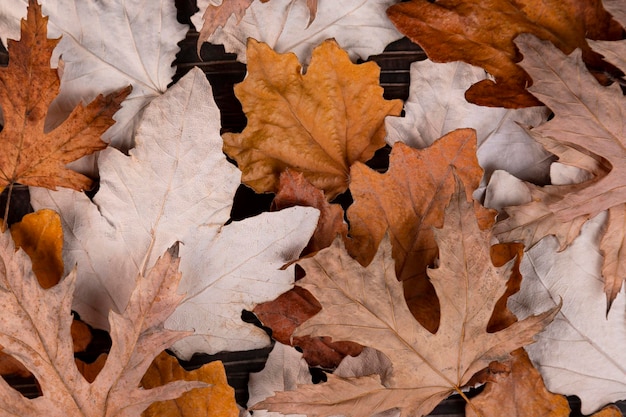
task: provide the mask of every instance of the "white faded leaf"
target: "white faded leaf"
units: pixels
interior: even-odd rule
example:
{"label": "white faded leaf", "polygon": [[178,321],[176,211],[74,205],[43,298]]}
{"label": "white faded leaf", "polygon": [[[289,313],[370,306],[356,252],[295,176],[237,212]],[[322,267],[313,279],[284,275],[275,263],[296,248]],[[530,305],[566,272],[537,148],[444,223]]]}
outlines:
{"label": "white faded leaf", "polygon": [[[246,62],[246,45],[248,36],[267,44],[279,53],[294,52],[298,57],[299,61],[308,64],[313,48],[328,38],[334,38],[341,47],[347,51],[353,61],[359,58],[366,59],[371,55],[382,52],[388,44],[403,37],[386,16],[386,9],[397,1],[393,0],[346,0],[339,2],[331,0],[319,0],[315,18],[309,25],[310,13],[306,0],[272,0],[265,3],[255,0],[238,23],[236,16],[232,16],[223,28],[218,28],[206,41],[215,44],[224,44],[226,51],[236,53],[239,61]],[[193,20],[196,27],[202,26],[201,17],[204,13],[202,7]]]}
{"label": "white faded leaf", "polygon": [[509,300],[509,307],[520,318],[557,305],[562,298],[563,305],[559,313],[546,330],[538,335],[536,343],[525,347],[532,361],[542,375],[550,391],[567,395],[576,395],[581,397],[583,414],[590,414],[608,403],[626,398],[626,352],[623,347],[626,343],[626,299],[623,289],[617,296],[607,317],[604,283],[601,274],[602,258],[598,247],[606,215],[602,212],[584,225],[580,235],[565,251],[558,252],[559,244],[553,236],[545,238],[529,251],[521,263],[521,271],[524,276],[520,292]]}
{"label": "white faded leaf", "polygon": [[[79,102],[89,103],[100,93],[106,94],[130,85],[134,88],[114,118],[118,122],[104,134],[103,139],[119,149],[126,150],[132,147],[132,134],[142,110],[154,98],[164,93],[175,72],[172,64],[179,49],[178,44],[186,35],[187,26],[177,22],[175,3],[170,0],[138,0],[134,1],[114,0],[87,1],[75,0],[41,0],[44,15],[49,17],[48,25],[49,37],[63,37],[54,52],[52,66],[56,66],[58,57],[62,56],[64,67],[59,96],[52,104],[46,123],[49,128],[61,122]],[[12,0],[0,6],[0,25],[8,25],[7,32],[0,31],[4,43],[6,38],[19,39],[19,21],[26,13],[27,0]]]}
{"label": "white faded leaf", "polygon": [[175,341],[183,337],[188,333],[166,330],[162,323],[174,310],[181,298],[176,292],[180,276],[175,248],[168,250],[145,275],[138,276],[127,307],[121,314],[111,312],[110,317],[112,346],[103,368],[92,384],[83,377],[75,364],[71,331],[72,316],[71,311],[72,296],[77,275],[75,270],[50,289],[42,289],[33,273],[30,258],[21,249],[16,251],[9,231],[0,235],[0,301],[3,311],[0,321],[0,342],[4,352],[16,358],[30,370],[39,382],[43,395],[35,399],[27,399],[0,378],[0,408],[2,416],[38,417],[42,416],[59,417],[138,417],[153,402],[176,398],[193,388],[205,386],[200,382],[177,381],[154,389],[146,390],[140,387],[140,380],[156,356]]}
{"label": "white faded leaf", "polygon": [[553,159],[528,133],[527,128],[537,126],[546,120],[549,111],[544,107],[534,107],[516,110],[512,109],[479,106],[466,102],[465,91],[473,84],[488,77],[487,73],[482,69],[462,62],[439,63],[426,60],[411,64],[411,80],[409,96],[404,108],[406,115],[402,117],[386,117],[387,141],[390,145],[398,141],[419,149],[429,146],[437,139],[450,132],[459,128],[474,128],[477,134],[478,146],[477,156],[487,182],[495,169],[503,169],[522,179],[533,182],[546,183],[548,179],[549,167]]}
{"label": "white faded leaf", "polygon": [[[223,226],[229,217],[234,194],[240,182],[240,171],[229,163],[222,152],[219,111],[214,103],[210,86],[201,70],[195,69],[147,108],[136,135],[137,147],[127,156],[110,147],[100,156],[101,186],[92,202],[82,193],[36,189],[31,190],[33,206],[53,208],[61,214],[65,234],[64,261],[67,267],[77,264],[79,278],[74,306],[84,320],[99,328],[106,328],[108,310],[122,311],[134,286],[133,277],[152,266],[158,254],[177,241],[181,242],[183,280],[180,291],[188,293],[182,305],[170,319],[167,326],[197,330],[193,342],[185,341],[185,350],[176,352],[188,358],[195,351],[213,352],[226,349],[237,350],[261,347],[269,341],[263,331],[240,320],[241,310],[272,299],[291,287],[293,278],[291,269],[280,271],[279,267],[295,258],[307,242],[317,223],[317,210],[298,208]],[[186,314],[185,309],[193,309],[193,315]],[[235,236],[244,241],[233,240]]]}

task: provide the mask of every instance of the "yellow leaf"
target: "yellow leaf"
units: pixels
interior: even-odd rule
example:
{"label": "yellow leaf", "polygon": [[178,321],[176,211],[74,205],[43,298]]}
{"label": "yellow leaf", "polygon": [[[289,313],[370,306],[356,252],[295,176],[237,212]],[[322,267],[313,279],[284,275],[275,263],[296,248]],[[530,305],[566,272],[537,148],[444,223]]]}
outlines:
{"label": "yellow leaf", "polygon": [[178,362],[176,358],[163,351],[154,361],[142,379],[142,387],[147,388],[154,388],[173,381],[183,380],[190,381],[202,381],[212,386],[196,389],[186,393],[174,400],[165,401],[154,403],[141,415],[144,417],[237,417],[239,412],[235,402],[234,389],[228,385],[224,368],[221,361],[210,362],[193,371],[186,371]]}
{"label": "yellow leaf", "polygon": [[24,216],[21,222],[12,225],[11,234],[16,246],[21,248],[30,256],[33,266],[33,270],[42,288],[49,288],[57,284],[63,275],[64,267],[62,258],[63,234],[60,217],[54,210],[45,209]]}
{"label": "yellow leaf", "polygon": [[402,109],[402,100],[385,100],[382,96],[383,90],[379,83],[380,68],[373,62],[356,65],[351,62],[347,53],[340,48],[334,40],[327,40],[313,50],[311,62],[305,75],[294,54],[278,54],[265,44],[249,39],[247,52],[248,72],[246,79],[235,87],[235,93],[241,102],[249,123],[241,134],[224,133],[224,151],[237,162],[243,174],[242,181],[258,192],[276,192],[280,173],[289,168],[302,173],[309,182],[326,193],[326,198],[330,200],[347,189],[350,176],[350,166],[357,161],[365,162],[373,156],[376,150],[384,146],[385,129],[384,118],[388,115],[399,115]]}

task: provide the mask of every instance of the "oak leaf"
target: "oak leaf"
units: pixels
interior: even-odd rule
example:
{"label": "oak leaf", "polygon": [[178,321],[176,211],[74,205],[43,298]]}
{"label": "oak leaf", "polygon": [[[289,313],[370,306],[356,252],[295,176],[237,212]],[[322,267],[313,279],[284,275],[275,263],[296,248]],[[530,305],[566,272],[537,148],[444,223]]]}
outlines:
{"label": "oak leaf", "polygon": [[296,207],[227,224],[236,190],[240,183],[239,170],[228,162],[222,151],[219,111],[213,99],[211,87],[202,71],[196,68],[148,106],[135,137],[137,144],[128,157],[112,147],[100,154],[100,188],[92,200],[82,193],[31,189],[32,206],[52,208],[60,213],[65,233],[64,265],[77,265],[79,275],[73,307],[87,323],[98,328],[108,328],[106,317],[109,310],[122,312],[134,285],[134,278],[156,262],[157,254],[178,240],[183,243],[181,248],[183,280],[179,288],[187,295],[166,323],[173,329],[196,329],[196,334],[177,343],[172,349],[186,360],[195,352],[214,353],[223,350],[240,350],[259,348],[269,344],[267,333],[240,319],[242,309],[251,310],[256,303],[272,300],[293,286],[293,266],[285,270],[279,268],[295,259],[306,244],[317,223],[317,209]]}
{"label": "oak leaf", "polygon": [[626,355],[622,347],[626,341],[626,298],[623,290],[618,294],[608,315],[605,309],[603,285],[601,277],[602,258],[598,249],[606,213],[602,213],[589,221],[582,228],[581,233],[568,248],[559,252],[559,243],[554,236],[546,237],[528,251],[521,265],[521,270],[524,277],[520,292],[511,299],[508,306],[520,317],[549,308],[562,299],[562,307],[556,318],[538,338],[536,343],[526,348],[532,361],[541,373],[550,391],[567,395],[577,395],[581,400],[582,414],[590,414],[607,403],[626,398]]}
{"label": "oak leaf", "polygon": [[[506,208],[509,218],[495,226],[495,231],[499,239],[510,240],[522,240],[528,248],[545,236],[552,234],[558,237],[561,249],[569,245],[578,234],[583,223],[605,209],[610,212],[606,231],[603,235],[601,249],[604,254],[603,274],[605,281],[608,309],[622,286],[624,258],[622,249],[626,238],[623,227],[626,210],[626,185],[623,179],[626,168],[624,146],[626,139],[622,121],[626,116],[626,100],[618,86],[604,87],[599,85],[584,67],[579,49],[567,56],[546,41],[542,41],[530,35],[522,35],[515,41],[525,57],[520,64],[533,78],[534,84],[528,89],[555,112],[555,118],[532,130],[536,140],[559,157],[559,162],[585,170],[591,175],[591,179],[579,184],[555,185],[540,188],[528,185],[530,196],[524,205]],[[571,129],[573,119],[578,121],[575,129]]]}
{"label": "oak leaf", "polygon": [[[201,40],[216,44],[223,44],[227,52],[237,53],[237,60],[245,63],[250,59],[246,51],[246,44],[248,37],[267,44],[274,50],[280,53],[294,52],[305,67],[310,62],[312,50],[326,39],[334,38],[341,47],[346,50],[353,62],[360,58],[364,60],[371,55],[381,53],[389,43],[402,38],[402,34],[398,31],[385,15],[386,8],[395,3],[395,0],[344,0],[339,2],[308,0],[273,0],[265,2],[253,1],[239,22],[233,15],[222,28],[218,28],[210,37]],[[315,15],[315,20],[311,21],[311,11],[313,3],[318,5]],[[193,19],[196,25],[201,25],[199,18]]]}
{"label": "oak leaf", "polygon": [[498,169],[504,169],[522,179],[543,185],[548,182],[549,167],[554,157],[532,138],[527,129],[545,122],[549,113],[548,109],[540,106],[520,109],[512,109],[478,106],[466,101],[464,93],[472,84],[488,78],[487,73],[479,67],[475,67],[463,62],[437,63],[427,60],[411,63],[410,74],[411,78],[409,96],[404,106],[405,117],[387,117],[385,121],[387,132],[386,142],[390,144],[400,141],[414,148],[421,149],[431,145],[435,140],[456,129],[463,128],[472,128],[476,130],[477,142],[477,157],[480,165],[485,171],[481,186],[485,186],[493,172]]}
{"label": "oak leaf", "polygon": [[[178,23],[176,5],[170,1],[131,2],[120,0],[89,2],[78,0],[40,0],[45,14],[49,16],[49,30],[52,36],[62,38],[53,55],[52,62],[56,64],[58,57],[63,56],[63,73],[59,95],[52,104],[46,124],[46,129],[56,126],[66,117],[79,102],[89,103],[100,93],[110,93],[130,85],[133,89],[122,107],[115,115],[116,124],[103,135],[103,140],[115,147],[125,151],[133,146],[132,137],[143,110],[151,100],[163,94],[171,82],[176,70],[172,63],[180,49],[178,43],[183,40],[187,32],[187,25]],[[25,13],[27,0],[11,0],[6,8],[0,7],[0,20],[11,26],[9,32],[15,38],[18,34],[18,21]],[[86,164],[81,164],[80,168],[87,170]]]}
{"label": "oak leaf", "polygon": [[[363,265],[370,264],[384,236],[388,233],[392,246],[396,275],[404,284],[409,307],[420,323],[432,331],[436,330],[438,321],[437,298],[426,274],[427,267],[434,265],[438,252],[432,227],[441,227],[444,219],[443,212],[455,187],[455,172],[465,185],[469,199],[472,191],[477,188],[483,173],[476,159],[476,137],[474,129],[459,129],[448,134],[436,141],[428,148],[417,150],[398,142],[392,148],[388,172],[381,174],[361,163],[353,164],[350,174],[351,179],[350,190],[354,201],[347,211],[350,231],[346,246],[350,254]],[[494,213],[478,208],[481,218],[481,228],[490,227],[494,219]]]}
{"label": "oak leaf", "polygon": [[108,359],[93,383],[88,382],[80,373],[75,364],[70,327],[72,322],[71,301],[76,279],[76,271],[71,273],[55,286],[44,290],[33,275],[29,258],[21,249],[16,252],[8,232],[0,236],[0,261],[3,265],[0,280],[2,304],[4,309],[0,325],[0,343],[6,352],[22,362],[36,377],[42,389],[42,396],[32,400],[25,398],[2,380],[0,384],[0,399],[5,415],[66,417],[101,416],[139,416],[143,410],[155,401],[175,398],[185,392],[204,384],[196,382],[176,382],[154,389],[146,390],[139,387],[140,380],[155,356],[164,349],[189,333],[166,330],[162,324],[180,301],[181,296],[176,294],[180,274],[177,270],[178,260],[173,249],[165,253],[145,276],[138,277],[137,284],[123,313],[110,313],[112,347]]}
{"label": "oak leaf", "polygon": [[56,71],[50,67],[50,57],[58,40],[47,39],[47,19],[42,16],[40,7],[34,0],[30,0],[27,19],[21,22],[21,41],[8,40],[10,59],[8,67],[0,69],[0,101],[5,123],[0,135],[0,190],[16,183],[50,188],[65,187],[79,190],[92,188],[92,179],[65,167],[69,162],[107,147],[99,137],[114,123],[112,117],[131,90],[127,88],[105,97],[101,95],[86,106],[79,104],[61,125],[50,131],[43,129],[49,106],[59,91],[59,81]]}
{"label": "oak leaf", "polygon": [[567,55],[577,48],[581,48],[585,62],[590,68],[600,72],[614,71],[614,67],[603,62],[600,55],[592,51],[585,38],[608,40],[621,40],[623,29],[602,6],[601,0],[538,1],[534,0],[513,1],[507,0],[492,0],[477,2],[461,0],[444,0],[433,2],[426,0],[412,0],[391,6],[386,12],[402,33],[421,46],[431,60],[438,62],[464,61],[481,67],[493,76],[495,80],[483,80],[473,85],[465,94],[468,101],[481,105],[496,107],[520,108],[541,104],[540,100],[524,89],[532,81],[525,71],[516,64],[521,59],[512,40],[521,33],[531,33],[558,46]]}
{"label": "oak leaf", "polygon": [[207,384],[207,387],[192,390],[175,399],[167,401],[154,403],[142,413],[142,417],[236,417],[240,414],[236,404],[234,389],[228,385],[224,365],[219,361],[210,362],[194,370],[188,371],[181,366],[176,358],[163,351],[153,361],[141,381],[141,385],[146,389],[156,388],[173,381],[183,380],[188,381],[201,381]]}
{"label": "oak leaf", "polygon": [[383,90],[378,83],[380,68],[373,62],[355,65],[333,40],[326,40],[314,50],[310,66],[304,76],[295,54],[277,54],[266,45],[250,39],[248,43],[249,64],[247,79],[234,87],[249,123],[241,134],[227,133],[223,135],[225,152],[237,162],[243,174],[242,181],[257,192],[276,192],[280,173],[288,168],[301,173],[316,187],[324,191],[327,199],[331,200],[347,189],[350,176],[350,166],[358,161],[364,162],[371,159],[377,149],[383,147],[385,134],[384,119],[386,115],[399,115],[403,103],[399,100],[385,100],[382,96]]}
{"label": "oak leaf", "polygon": [[296,391],[278,393],[252,408],[286,412],[304,412],[311,417],[334,415],[363,416],[398,407],[402,416],[422,416],[428,413],[442,400],[454,392],[465,395],[461,389],[475,373],[493,361],[507,359],[511,351],[533,341],[533,337],[549,323],[558,311],[558,307],[513,324],[500,332],[488,333],[486,329],[499,295],[503,293],[513,262],[495,268],[490,261],[490,233],[479,229],[472,204],[468,201],[464,190],[458,188],[446,210],[444,226],[435,232],[440,251],[440,267],[428,271],[440,299],[442,312],[439,329],[434,335],[415,321],[404,300],[402,288],[395,275],[389,239],[383,240],[375,257],[368,267],[363,267],[348,255],[339,239],[330,247],[319,252],[316,256],[298,261],[307,274],[298,284],[309,290],[321,303],[323,310],[296,330],[295,334],[327,335],[336,340],[350,340],[379,350],[392,362],[393,368],[389,376],[383,379],[378,375],[346,379],[329,374],[327,382],[313,386],[302,386]]}

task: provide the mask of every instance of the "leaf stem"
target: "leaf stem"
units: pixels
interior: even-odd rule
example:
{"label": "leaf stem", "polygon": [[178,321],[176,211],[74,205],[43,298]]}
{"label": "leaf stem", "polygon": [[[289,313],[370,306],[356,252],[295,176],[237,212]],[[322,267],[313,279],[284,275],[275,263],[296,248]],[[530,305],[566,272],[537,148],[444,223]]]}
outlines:
{"label": "leaf stem", "polygon": [[477,417],[483,417],[482,413],[476,407],[459,387],[455,387],[456,392],[461,396],[472,409]]}
{"label": "leaf stem", "polygon": [[9,190],[8,190],[3,219],[2,226],[2,232],[6,231],[8,226],[8,218],[9,210],[14,184],[12,181],[9,186]]}

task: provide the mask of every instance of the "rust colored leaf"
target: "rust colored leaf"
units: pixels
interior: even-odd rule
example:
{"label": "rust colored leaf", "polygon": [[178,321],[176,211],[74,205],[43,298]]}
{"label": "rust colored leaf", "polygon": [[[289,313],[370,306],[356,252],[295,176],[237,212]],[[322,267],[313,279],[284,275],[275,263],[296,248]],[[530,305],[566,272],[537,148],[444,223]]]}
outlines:
{"label": "rust colored leaf", "polygon": [[260,304],[253,311],[264,325],[272,329],[272,337],[281,343],[299,347],[302,351],[303,357],[310,366],[319,366],[330,369],[335,368],[346,355],[355,356],[361,352],[363,346],[350,342],[332,342],[329,337],[292,336],[295,329],[320,311],[321,307],[315,298],[306,290],[296,285],[293,289],[283,294],[271,302]]}
{"label": "rust colored leaf", "polygon": [[550,393],[545,387],[541,376],[531,363],[524,349],[518,349],[512,353],[512,358],[509,362],[509,372],[501,372],[496,368],[491,373],[492,380],[487,383],[483,392],[470,400],[471,405],[467,404],[465,410],[467,417],[498,417],[502,416],[519,417],[568,417],[570,413],[570,408],[567,400],[564,396]]}
{"label": "rust colored leaf", "polygon": [[201,381],[210,385],[205,388],[196,389],[186,393],[176,399],[154,403],[142,413],[142,417],[236,417],[240,414],[236,404],[233,388],[228,385],[225,370],[221,361],[215,361],[205,364],[201,367],[192,371],[185,370],[179,363],[177,359],[165,352],[161,352],[154,360],[141,381],[142,386],[147,389],[155,388],[173,381]]}
{"label": "rust colored leaf", "polygon": [[[433,143],[430,147],[420,150],[411,148],[401,143],[394,144],[390,157],[389,170],[383,175],[360,163],[354,165],[351,170],[351,182],[350,189],[355,202],[349,207],[347,214],[350,225],[350,238],[345,241],[348,252],[364,266],[371,262],[385,233],[389,234],[393,250],[392,254],[396,264],[396,275],[405,285],[405,294],[410,309],[421,324],[432,331],[436,330],[439,322],[437,297],[426,275],[427,267],[433,266],[438,254],[433,227],[442,227],[444,209],[454,191],[455,184],[454,173],[464,182],[468,198],[480,182],[483,172],[476,158],[476,137],[474,129],[459,129],[448,134]],[[494,220],[494,213],[477,205],[481,228],[490,227]]]}
{"label": "rust colored leaf", "polygon": [[380,350],[394,365],[383,381],[379,375],[350,378],[329,375],[327,382],[314,385],[300,386],[297,391],[281,392],[256,405],[252,409],[267,409],[284,413],[305,413],[310,417],[337,415],[368,416],[397,407],[401,416],[422,416],[429,413],[439,402],[454,392],[465,395],[461,389],[475,373],[493,362],[507,359],[511,351],[532,342],[534,338],[558,313],[557,307],[538,315],[529,317],[495,333],[487,333],[486,328],[498,298],[504,291],[513,262],[500,267],[493,266],[490,260],[490,232],[480,230],[473,207],[460,183],[445,212],[444,226],[435,233],[440,250],[440,266],[428,271],[441,303],[441,323],[435,335],[417,323],[405,303],[402,288],[395,275],[390,241],[385,237],[371,263],[366,268],[350,257],[339,238],[330,247],[298,262],[307,274],[298,284],[310,291],[320,302],[323,310],[297,329],[295,335],[329,336],[336,340],[349,340]]}
{"label": "rust colored leaf", "polygon": [[323,190],[329,201],[347,189],[350,177],[350,166],[358,161],[365,162],[373,156],[376,150],[384,146],[385,129],[384,118],[388,115],[399,115],[402,109],[402,100],[384,100],[379,82],[380,70],[376,63],[353,64],[346,53],[332,40],[325,41],[313,51],[311,62],[305,75],[294,54],[278,54],[262,43],[248,39],[248,74],[243,82],[234,87],[248,119],[248,125],[241,134],[223,134],[225,152],[236,161],[243,174],[242,181],[259,193],[277,191],[280,173],[289,168],[300,173],[317,188]]}
{"label": "rust colored leaf", "polygon": [[15,243],[16,247],[21,247],[29,256],[33,264],[33,270],[42,288],[49,288],[57,284],[63,275],[64,268],[62,256],[63,240],[63,234],[60,217],[54,210],[44,209],[25,215],[22,221],[11,226],[11,234]]}
{"label": "rust colored leaf", "polygon": [[402,33],[421,46],[431,60],[438,62],[464,61],[484,69],[493,76],[495,80],[484,80],[475,84],[467,90],[466,97],[470,102],[484,106],[518,108],[538,105],[542,102],[524,89],[532,80],[523,68],[517,65],[521,57],[512,40],[521,33],[530,33],[549,41],[568,54],[577,48],[581,48],[585,62],[590,69],[601,73],[605,71],[615,72],[616,68],[602,61],[601,56],[592,50],[585,39],[620,40],[623,29],[602,6],[601,0],[488,0],[484,1],[444,0],[433,2],[426,0],[413,0],[394,5],[388,9],[388,15]]}
{"label": "rust colored leaf", "polygon": [[48,132],[44,131],[44,124],[49,105],[59,92],[59,79],[56,71],[50,67],[51,54],[58,40],[47,39],[47,19],[41,15],[41,8],[34,0],[30,0],[27,19],[21,22],[21,41],[8,40],[8,49],[10,58],[8,67],[0,69],[0,105],[4,115],[5,125],[0,134],[0,190],[11,184],[18,183],[55,189],[60,186],[77,190],[90,189],[93,180],[66,167],[68,163],[106,147],[100,136],[114,123],[112,116],[120,108],[120,104],[130,92],[130,87],[106,96],[101,95],[88,105],[79,105],[60,126]]}

